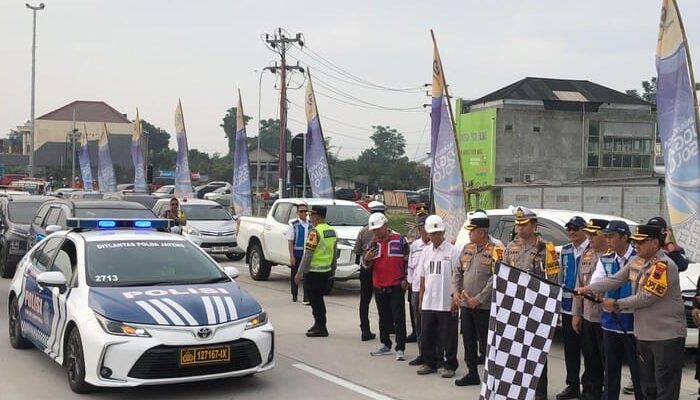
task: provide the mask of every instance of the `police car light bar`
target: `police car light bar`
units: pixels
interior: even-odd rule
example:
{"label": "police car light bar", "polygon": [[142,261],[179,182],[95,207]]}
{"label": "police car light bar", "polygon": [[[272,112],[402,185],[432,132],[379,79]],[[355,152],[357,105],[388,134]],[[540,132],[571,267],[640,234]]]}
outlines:
{"label": "police car light bar", "polygon": [[117,229],[121,228],[132,229],[160,229],[165,230],[170,228],[172,220],[166,219],[134,219],[112,218],[68,218],[66,222],[68,228],[91,229]]}

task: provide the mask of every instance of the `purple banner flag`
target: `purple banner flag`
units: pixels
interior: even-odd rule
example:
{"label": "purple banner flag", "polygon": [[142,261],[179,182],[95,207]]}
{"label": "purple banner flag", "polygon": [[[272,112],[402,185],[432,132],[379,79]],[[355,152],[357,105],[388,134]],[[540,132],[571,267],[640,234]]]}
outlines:
{"label": "purple banner flag", "polygon": [[242,100],[239,90],[239,96],[236,119],[237,123],[235,137],[235,148],[233,162],[232,197],[232,206],[235,214],[241,216],[252,216],[252,190],[250,176],[248,152],[244,115],[242,107]]}
{"label": "purple banner flag", "polygon": [[436,43],[434,49],[432,93],[431,130],[431,153],[432,157],[431,174],[431,183],[435,213],[443,218],[446,224],[445,238],[453,244],[466,218],[466,213],[463,182],[454,127],[447,102],[443,69]]}
{"label": "purple banner flag", "polygon": [[665,189],[670,221],[675,238],[680,245],[684,247],[689,258],[697,261],[700,257],[700,158],[698,146],[698,122],[696,89],[688,48],[687,40],[678,8],[675,0],[663,0],[657,47],[657,114],[660,138],[663,144],[663,151],[665,166]]}
{"label": "purple banner flag", "polygon": [[148,187],[146,183],[144,167],[144,160],[141,145],[142,129],[138,109],[136,111],[136,119],[134,123],[133,131],[131,139],[131,154],[133,162],[135,174],[134,177],[134,192],[139,193],[148,193]]}
{"label": "purple banner flag", "polygon": [[306,169],[308,173],[310,186],[313,198],[333,198],[334,191],[330,171],[327,160],[326,149],[319,117],[318,110],[309,70],[307,68],[308,78],[308,84],[306,90],[306,95],[305,108],[308,126],[305,141],[305,149]]}
{"label": "purple banner flag", "polygon": [[181,102],[178,100],[175,116],[176,139],[178,147],[177,152],[176,166],[175,183],[175,197],[181,198],[187,196],[191,196],[192,190],[191,178],[188,161],[188,148],[187,139]]}
{"label": "purple banner flag", "polygon": [[93,183],[91,167],[88,147],[87,132],[87,128],[84,124],[84,129],[81,138],[81,145],[79,155],[79,162],[81,174],[83,181],[83,186],[84,190],[89,191],[93,191]]}
{"label": "purple banner flag", "polygon": [[98,142],[98,182],[101,193],[112,193],[117,191],[116,185],[116,181],[109,144],[109,136],[106,123],[103,123],[103,128],[102,133]]}

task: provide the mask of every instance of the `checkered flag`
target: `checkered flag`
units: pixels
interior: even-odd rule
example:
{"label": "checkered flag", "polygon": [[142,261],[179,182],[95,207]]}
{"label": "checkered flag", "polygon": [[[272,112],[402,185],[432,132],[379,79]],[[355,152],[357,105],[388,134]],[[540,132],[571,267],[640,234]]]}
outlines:
{"label": "checkered flag", "polygon": [[500,262],[493,280],[494,294],[491,307],[487,346],[487,358],[485,366],[485,375],[479,399],[493,400],[508,399],[533,399],[537,385],[547,359],[560,311],[562,289],[534,277],[523,271]]}

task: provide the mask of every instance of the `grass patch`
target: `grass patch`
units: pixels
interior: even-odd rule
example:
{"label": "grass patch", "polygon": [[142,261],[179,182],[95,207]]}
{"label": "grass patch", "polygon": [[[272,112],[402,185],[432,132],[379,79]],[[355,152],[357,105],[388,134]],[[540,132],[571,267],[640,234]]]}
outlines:
{"label": "grass patch", "polygon": [[388,213],[387,216],[389,223],[390,228],[395,231],[404,235],[408,234],[409,226],[408,224],[409,222],[412,226],[415,221],[415,216],[409,213]]}

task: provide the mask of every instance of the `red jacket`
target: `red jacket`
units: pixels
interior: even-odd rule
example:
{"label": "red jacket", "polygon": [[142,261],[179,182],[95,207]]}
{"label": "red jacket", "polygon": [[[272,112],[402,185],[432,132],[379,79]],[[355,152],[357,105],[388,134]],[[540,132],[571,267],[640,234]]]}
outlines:
{"label": "red jacket", "polygon": [[384,288],[399,285],[405,278],[406,273],[405,266],[405,248],[407,244],[406,238],[402,235],[392,231],[388,239],[379,241],[373,240],[370,246],[378,246],[378,254],[373,260],[372,266],[373,272],[372,271],[373,286],[376,288]]}

